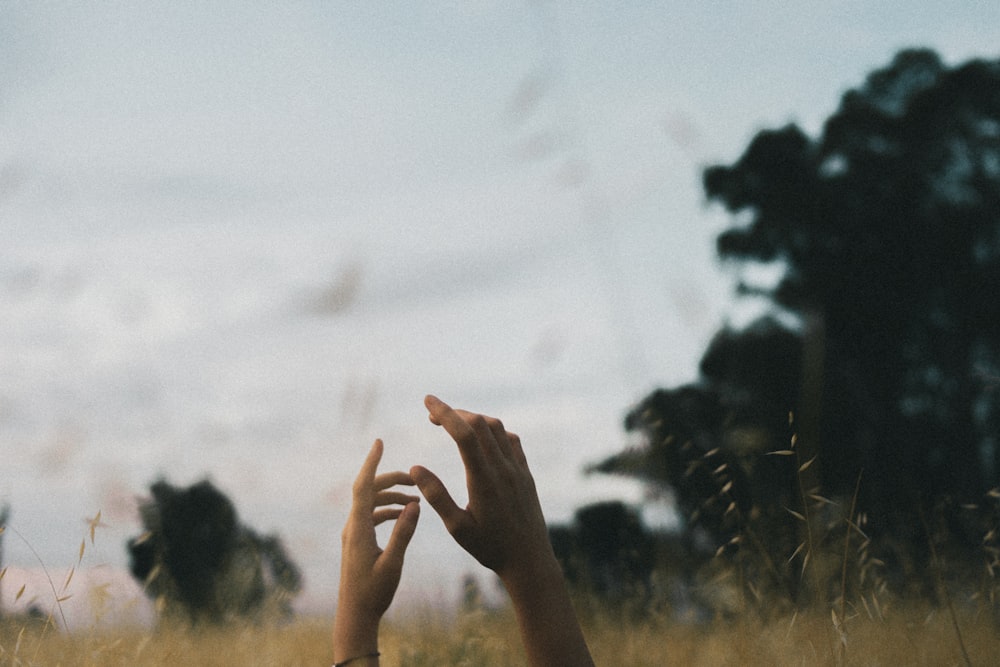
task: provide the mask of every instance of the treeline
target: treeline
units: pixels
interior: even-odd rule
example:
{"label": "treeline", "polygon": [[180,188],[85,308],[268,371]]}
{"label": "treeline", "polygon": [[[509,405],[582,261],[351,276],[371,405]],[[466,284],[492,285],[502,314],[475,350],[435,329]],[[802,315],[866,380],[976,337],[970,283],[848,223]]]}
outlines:
{"label": "treeline", "polygon": [[[816,138],[794,125],[759,132],[735,164],[711,166],[702,173],[706,198],[733,213],[734,223],[716,239],[720,259],[738,266],[757,263],[781,268],[776,284],[738,283],[737,293],[765,300],[770,311],[743,329],[724,328],[711,342],[700,363],[700,377],[685,386],[655,390],[627,413],[624,428],[642,434],[642,445],[594,463],[590,471],[636,477],[657,493],[670,493],[683,518],[679,549],[666,549],[666,559],[641,558],[650,581],[660,569],[688,587],[729,585],[739,604],[773,608],[777,599],[794,606],[815,602],[872,601],[876,594],[919,596],[936,602],[956,594],[993,605],[1000,554],[1000,199],[1000,61],[974,60],[949,68],[930,50],[905,50],[846,93]],[[582,512],[573,528],[579,540],[565,563],[595,562],[604,547],[587,541],[587,515]],[[608,591],[606,568],[592,566],[581,582],[590,590]],[[613,525],[627,526],[635,519],[619,517]],[[684,566],[665,562],[681,553]]]}

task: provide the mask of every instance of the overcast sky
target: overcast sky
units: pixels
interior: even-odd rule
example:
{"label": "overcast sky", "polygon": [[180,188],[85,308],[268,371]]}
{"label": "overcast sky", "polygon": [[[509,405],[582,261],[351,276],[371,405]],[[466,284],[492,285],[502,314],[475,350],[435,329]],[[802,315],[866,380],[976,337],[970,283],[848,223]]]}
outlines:
{"label": "overcast sky", "polygon": [[[718,326],[747,317],[730,300],[733,277],[714,262],[713,239],[728,218],[704,203],[698,174],[705,165],[735,160],[758,130],[796,122],[815,134],[844,91],[905,46],[932,46],[948,63],[999,55],[1000,3],[992,2],[418,2],[0,2],[0,451],[6,464],[0,492],[13,505],[14,521],[48,563],[72,563],[85,518],[101,509],[107,523],[91,563],[125,564],[123,539],[136,532],[133,499],[159,474],[184,485],[207,475],[232,496],[245,520],[262,531],[279,531],[305,569],[311,604],[330,602],[339,560],[336,549],[349,483],[373,436],[386,439],[386,467],[426,463],[460,488],[462,476],[453,448],[425,419],[420,399],[428,391],[461,406],[496,414],[523,436],[549,518],[564,521],[584,502],[613,498],[640,501],[638,486],[581,476],[581,467],[626,446],[622,415],[650,389],[695,380],[699,355]],[[404,589],[413,598],[435,589],[450,602],[451,581],[474,566],[451,546],[432,513],[424,513]],[[25,545],[8,540],[9,559],[33,565]]]}

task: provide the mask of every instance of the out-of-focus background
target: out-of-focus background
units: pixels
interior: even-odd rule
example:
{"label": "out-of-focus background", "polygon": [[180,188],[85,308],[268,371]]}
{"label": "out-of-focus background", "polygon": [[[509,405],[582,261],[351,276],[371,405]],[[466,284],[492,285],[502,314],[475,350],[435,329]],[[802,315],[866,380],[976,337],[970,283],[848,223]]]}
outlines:
{"label": "out-of-focus background", "polygon": [[[843,91],[904,46],[930,46],[949,63],[995,53],[1000,42],[1000,5],[990,2],[735,3],[383,2],[377,3],[1,2],[0,26],[0,500],[9,502],[18,536],[6,535],[5,560],[20,568],[73,565],[89,517],[102,516],[86,561],[113,569],[126,566],[125,539],[140,532],[135,501],[159,475],[181,485],[207,477],[231,497],[244,521],[263,532],[277,532],[306,577],[300,607],[324,611],[334,605],[340,536],[353,476],[374,436],[386,440],[385,469],[422,463],[439,472],[461,498],[463,475],[451,441],[426,420],[421,398],[429,391],[458,406],[498,415],[523,438],[549,520],[566,520],[582,502],[641,497],[637,483],[583,474],[582,468],[623,448],[622,415],[652,388],[692,380],[704,346],[723,321],[745,322],[755,307],[730,298],[735,277],[715,262],[714,239],[729,217],[703,203],[701,168],[735,159],[758,129],[794,122],[815,133]],[[409,556],[400,598],[451,604],[458,599],[461,576],[477,567],[447,538],[436,516],[426,510]],[[672,522],[668,506],[649,504],[647,522]]]}

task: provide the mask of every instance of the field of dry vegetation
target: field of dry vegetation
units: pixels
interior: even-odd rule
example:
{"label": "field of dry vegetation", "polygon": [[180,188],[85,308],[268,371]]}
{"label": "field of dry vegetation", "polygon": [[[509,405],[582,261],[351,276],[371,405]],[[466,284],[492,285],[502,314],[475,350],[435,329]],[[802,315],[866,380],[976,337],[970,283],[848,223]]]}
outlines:
{"label": "field of dry vegetation", "polygon": [[[690,618],[661,599],[652,607],[633,602],[631,596],[613,606],[596,596],[577,594],[576,605],[595,663],[608,667],[713,666],[948,666],[1000,664],[1000,586],[994,572],[1000,568],[993,530],[984,539],[989,557],[983,570],[947,563],[931,542],[935,574],[924,592],[911,597],[892,592],[872,565],[867,540],[851,541],[850,534],[831,540],[816,539],[803,562],[801,576],[827,571],[838,585],[827,601],[797,604],[759,584],[749,548],[746,559],[716,560],[721,567],[707,586],[729,600],[714,622]],[[155,628],[134,609],[112,614],[99,589],[89,590],[83,561],[87,539],[80,545],[78,567],[49,579],[52,599],[35,598],[42,608],[54,608],[49,619],[0,614],[0,666],[86,666],[201,665],[206,667],[332,665],[331,618],[302,615],[290,622],[197,627],[164,623]],[[392,610],[383,624],[380,641],[383,666],[512,666],[525,664],[515,620],[509,608],[484,606],[478,602],[458,611],[416,607]],[[74,619],[69,633],[61,602],[74,597],[96,599],[94,618]],[[859,537],[864,536],[852,508],[850,524]],[[4,579],[8,568],[1,568],[0,583],[12,584]]]}
{"label": "field of dry vegetation", "polygon": [[[749,616],[703,625],[687,624],[660,618],[629,620],[595,611],[584,611],[585,632],[598,666],[727,665],[986,665],[995,664],[1000,651],[997,624],[991,615],[970,609],[957,611],[958,634],[947,611],[900,606],[884,609],[884,618],[874,620],[862,612],[849,617],[841,632],[836,629],[829,613],[798,614],[765,622]],[[234,627],[193,632],[180,629],[105,629],[67,635],[41,625],[29,626],[9,620],[0,632],[0,665],[55,665],[78,666],[141,665],[203,665],[211,667],[261,665],[329,665],[332,661],[329,619],[303,618],[289,625]],[[506,612],[476,612],[457,616],[415,612],[396,617],[382,629],[382,665],[418,667],[435,665],[502,666],[524,664],[515,622]]]}

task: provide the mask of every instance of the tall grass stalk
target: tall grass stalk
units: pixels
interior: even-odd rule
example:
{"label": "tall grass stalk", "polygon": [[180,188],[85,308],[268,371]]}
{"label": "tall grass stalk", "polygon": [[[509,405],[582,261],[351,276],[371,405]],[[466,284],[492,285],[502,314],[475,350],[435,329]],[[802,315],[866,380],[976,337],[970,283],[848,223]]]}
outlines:
{"label": "tall grass stalk", "polygon": [[930,551],[935,579],[939,593],[945,601],[951,623],[963,657],[967,667],[972,667],[972,662],[969,656],[955,610],[951,595],[944,580],[943,571],[943,565],[939,557],[936,546],[922,507],[918,503],[918,511],[925,533]]}

